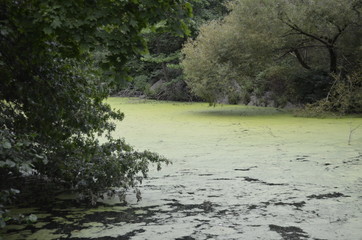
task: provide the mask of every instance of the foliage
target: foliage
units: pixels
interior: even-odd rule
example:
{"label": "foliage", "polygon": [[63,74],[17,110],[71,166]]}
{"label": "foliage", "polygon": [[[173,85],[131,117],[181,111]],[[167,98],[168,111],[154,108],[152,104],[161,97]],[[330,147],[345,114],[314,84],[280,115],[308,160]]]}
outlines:
{"label": "foliage", "polygon": [[333,82],[331,74],[353,71],[361,55],[362,38],[361,17],[362,4],[361,0],[305,1],[293,1],[237,0],[229,3],[230,14],[223,19],[206,24],[201,27],[199,36],[194,40],[189,40],[182,51],[184,58],[182,62],[185,72],[188,84],[194,93],[209,101],[217,101],[228,95],[234,95],[236,91],[241,96],[271,95],[276,105],[283,105],[286,101],[295,102],[314,102],[326,97]]}
{"label": "foliage", "polygon": [[332,87],[331,87],[327,96],[319,101],[315,103],[307,105],[303,111],[298,115],[303,116],[322,116],[331,113],[335,112],[340,114],[355,113],[362,113],[362,74],[361,69],[344,77],[340,75],[334,75],[333,77],[334,81]]}
{"label": "foliage", "polygon": [[[136,95],[143,94],[150,98],[170,100],[188,101],[197,99],[190,91],[185,82],[182,69],[180,65],[180,50],[185,42],[185,38],[165,32],[155,32],[144,30],[143,35],[147,41],[149,49],[148,53],[144,53],[128,62],[128,66],[133,80],[127,84],[116,86],[115,92],[120,92],[127,95]],[[190,37],[195,37],[199,31],[199,26],[207,21],[218,18],[226,14],[227,10],[224,4],[227,1],[213,0],[197,0],[191,2],[193,9],[193,15],[191,20],[188,25],[190,29]],[[162,23],[156,26],[162,30]]]}
{"label": "foliage", "polygon": [[[221,27],[221,25],[218,21],[214,21],[204,26],[199,30],[201,32],[196,41],[190,40],[185,46],[182,53],[186,56],[185,57],[182,63],[186,74],[187,74],[187,82],[194,93],[210,102],[214,102],[219,98],[223,97],[232,87],[233,82],[237,78],[235,64],[224,57],[228,56],[232,59],[231,50],[233,48],[238,40],[232,41],[224,41],[223,35],[230,29]],[[246,77],[245,82],[249,81]]]}
{"label": "foliage", "polygon": [[230,0],[196,0],[192,2],[193,10],[193,17],[190,26],[192,37],[196,37],[198,35],[200,27],[204,24],[213,20],[216,20],[221,18],[227,15],[228,14],[228,10],[227,5]]}
{"label": "foliage", "polygon": [[[125,77],[125,62],[133,56],[145,51],[145,41],[140,32],[146,28],[152,29],[160,21],[164,22],[163,31],[175,31],[179,34],[186,30],[186,23],[183,19],[190,14],[191,9],[188,1],[172,0],[127,0],[123,1],[103,0],[98,1],[42,0],[21,1],[3,0],[0,4],[0,154],[1,219],[3,225],[5,215],[4,206],[10,198],[15,179],[33,175],[56,182],[69,189],[77,190],[80,195],[94,203],[97,198],[117,187],[125,189],[136,186],[147,174],[149,163],[155,163],[159,168],[161,164],[169,161],[150,151],[137,152],[122,139],[113,139],[110,133],[115,130],[114,121],[123,120],[123,113],[114,111],[103,101],[108,95],[111,82],[102,80],[106,73],[113,81]],[[105,140],[100,143],[99,137]]]}

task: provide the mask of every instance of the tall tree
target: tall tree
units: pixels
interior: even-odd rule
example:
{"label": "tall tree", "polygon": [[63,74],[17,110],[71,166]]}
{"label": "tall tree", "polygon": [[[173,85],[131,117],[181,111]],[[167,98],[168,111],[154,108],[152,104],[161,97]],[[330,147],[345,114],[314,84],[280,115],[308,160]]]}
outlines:
{"label": "tall tree", "polygon": [[248,102],[251,95],[271,95],[278,105],[291,101],[313,102],[326,96],[330,87],[334,80],[330,76],[339,72],[346,73],[356,67],[361,55],[361,0],[347,0],[295,1],[239,0],[229,3],[230,14],[221,21],[215,21],[202,27],[197,40],[190,40],[183,50],[184,57],[183,64],[187,78],[187,83],[196,94],[210,101],[215,101],[228,95],[234,98],[235,92],[241,100]]}
{"label": "tall tree", "polygon": [[[301,52],[305,52],[305,55],[316,49],[325,49],[328,68],[330,73],[337,73],[338,69],[342,64],[343,54],[346,54],[347,49],[341,49],[343,42],[347,38],[359,36],[361,31],[359,24],[361,20],[360,13],[362,1],[358,0],[348,1],[335,0],[327,2],[319,1],[310,1],[302,2],[296,1],[284,2],[284,6],[280,5],[277,9],[280,21],[287,26],[290,43],[288,47],[290,47],[289,52],[293,53],[303,67],[307,69],[313,68],[302,55]],[[358,46],[358,41],[356,41],[352,47]]]}

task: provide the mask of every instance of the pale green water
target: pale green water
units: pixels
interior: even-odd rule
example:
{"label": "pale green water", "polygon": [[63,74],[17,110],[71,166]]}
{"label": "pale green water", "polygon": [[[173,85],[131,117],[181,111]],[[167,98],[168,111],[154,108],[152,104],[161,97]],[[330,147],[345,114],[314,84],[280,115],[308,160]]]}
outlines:
{"label": "pale green water", "polygon": [[[125,137],[127,141],[141,150],[146,149],[158,152],[172,160],[174,165],[165,167],[161,172],[151,171],[150,177],[141,188],[144,198],[138,204],[131,192],[128,196],[129,207],[114,206],[102,207],[93,210],[67,209],[69,216],[55,216],[65,210],[60,209],[45,221],[58,222],[68,222],[63,228],[70,225],[76,230],[38,229],[32,233],[22,231],[23,239],[40,239],[118,237],[122,236],[126,239],[352,239],[362,239],[362,165],[362,118],[326,119],[314,119],[298,118],[271,108],[258,108],[235,106],[223,106],[211,107],[203,103],[179,103],[146,101],[135,99],[109,98],[108,103],[126,113],[125,120],[118,124],[116,136]],[[350,129],[361,125],[353,134],[349,145]],[[19,239],[19,232],[7,236],[11,239]],[[81,221],[85,218],[94,220],[91,216],[97,216],[97,221]],[[135,220],[130,220],[130,216],[140,216]],[[116,198],[107,203],[117,203]]]}

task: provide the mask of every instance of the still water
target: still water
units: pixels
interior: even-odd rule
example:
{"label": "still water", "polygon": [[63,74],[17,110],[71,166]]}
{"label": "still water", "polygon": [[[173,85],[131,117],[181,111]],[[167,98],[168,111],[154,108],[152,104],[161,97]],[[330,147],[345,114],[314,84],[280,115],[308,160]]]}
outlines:
{"label": "still water", "polygon": [[126,113],[124,121],[117,123],[116,137],[123,137],[137,149],[155,151],[170,159],[174,164],[165,167],[159,172],[152,168],[149,177],[140,188],[143,200],[138,203],[132,191],[127,194],[127,205],[121,204],[117,198],[105,200],[94,208],[65,207],[62,203],[64,196],[50,209],[17,209],[13,211],[31,212],[38,214],[38,223],[30,226],[8,226],[3,233],[3,239],[192,239],[362,239],[362,119],[355,117],[315,119],[294,117],[290,114],[278,109],[223,105],[211,107],[204,103],[183,103],[150,101],[130,98],[109,98],[108,103]]}

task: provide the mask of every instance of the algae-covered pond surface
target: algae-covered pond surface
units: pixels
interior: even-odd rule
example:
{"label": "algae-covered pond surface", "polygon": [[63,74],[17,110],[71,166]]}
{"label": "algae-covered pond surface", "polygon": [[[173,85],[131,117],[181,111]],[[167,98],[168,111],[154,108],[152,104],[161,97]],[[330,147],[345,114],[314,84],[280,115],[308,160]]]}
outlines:
{"label": "algae-covered pond surface", "polygon": [[3,233],[4,239],[201,239],[362,239],[362,118],[321,119],[297,118],[275,109],[234,106],[221,106],[211,107],[203,103],[181,103],[146,101],[137,99],[109,98],[108,103],[125,113],[126,117],[117,127],[116,136],[123,137],[138,149],[148,149],[159,153],[172,160],[173,164],[165,167],[159,172],[152,169],[149,177],[141,187],[143,200],[138,203],[131,191],[127,196],[128,205],[124,206],[115,199],[107,200],[95,208],[90,209],[69,206],[60,200],[51,206],[33,209],[16,209],[37,214],[39,219],[35,225],[21,226],[8,226]]}

